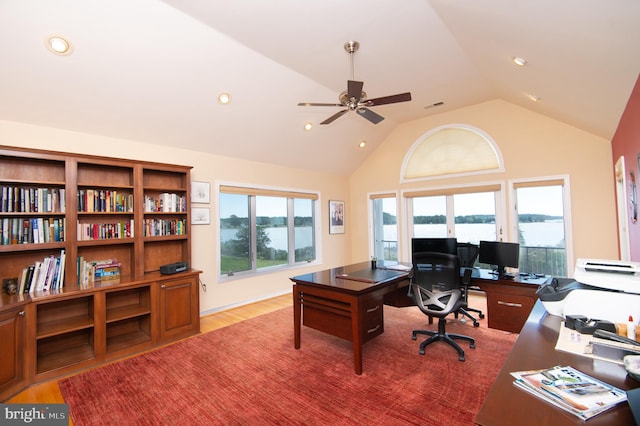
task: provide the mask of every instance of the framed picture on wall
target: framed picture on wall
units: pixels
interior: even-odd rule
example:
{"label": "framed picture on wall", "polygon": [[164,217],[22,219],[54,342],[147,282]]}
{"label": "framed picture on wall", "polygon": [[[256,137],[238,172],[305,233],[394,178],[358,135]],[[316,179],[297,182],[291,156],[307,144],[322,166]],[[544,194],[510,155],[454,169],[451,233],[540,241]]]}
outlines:
{"label": "framed picture on wall", "polygon": [[344,201],[329,200],[329,206],[330,228],[329,227],[330,234],[344,234],[344,216],[345,210]]}
{"label": "framed picture on wall", "polygon": [[191,181],[191,203],[210,203],[210,182],[205,182]]}
{"label": "framed picture on wall", "polygon": [[191,207],[191,225],[197,225],[210,224],[210,209],[205,207]]}

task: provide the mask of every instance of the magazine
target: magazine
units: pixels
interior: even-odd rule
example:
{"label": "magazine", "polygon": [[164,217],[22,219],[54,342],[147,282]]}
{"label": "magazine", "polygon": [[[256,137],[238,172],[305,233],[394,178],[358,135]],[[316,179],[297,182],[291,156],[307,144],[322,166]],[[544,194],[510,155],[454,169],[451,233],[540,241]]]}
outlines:
{"label": "magazine", "polygon": [[622,390],[589,376],[569,366],[551,368],[540,370],[513,372],[511,374],[515,379],[514,384],[518,387],[569,412],[580,418],[586,420],[599,414],[626,400],[626,393]]}

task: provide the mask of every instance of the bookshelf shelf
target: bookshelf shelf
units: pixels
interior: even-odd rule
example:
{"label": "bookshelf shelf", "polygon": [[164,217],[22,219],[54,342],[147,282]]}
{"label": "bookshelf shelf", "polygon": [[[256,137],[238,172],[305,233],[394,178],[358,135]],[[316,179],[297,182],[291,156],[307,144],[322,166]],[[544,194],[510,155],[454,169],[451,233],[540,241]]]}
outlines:
{"label": "bookshelf shelf", "polygon": [[[190,166],[177,165],[13,147],[0,146],[0,237],[6,229],[24,236],[28,223],[34,221],[48,224],[52,241],[19,240],[12,234],[4,245],[0,239],[0,278],[15,278],[26,283],[29,269],[39,262],[50,264],[54,274],[63,268],[63,280],[57,281],[60,288],[29,289],[13,300],[2,294],[0,315],[16,311],[16,300],[24,304],[22,339],[0,348],[1,357],[17,351],[23,354],[25,385],[69,373],[199,332],[198,271],[192,270],[169,277],[159,275],[160,265],[178,262],[191,263],[190,216]],[[78,261],[85,261],[91,265],[109,259],[120,267],[118,279],[92,282],[79,282]],[[177,318],[189,324],[178,333],[163,333],[166,323]],[[162,298],[167,284],[181,284],[174,293],[182,297]],[[145,222],[158,225],[161,235],[145,236]],[[163,211],[146,212],[144,199],[160,200],[152,207]],[[0,375],[0,400],[6,389],[14,389]],[[56,283],[55,275],[50,276],[43,282]],[[117,275],[117,270],[102,271]]]}

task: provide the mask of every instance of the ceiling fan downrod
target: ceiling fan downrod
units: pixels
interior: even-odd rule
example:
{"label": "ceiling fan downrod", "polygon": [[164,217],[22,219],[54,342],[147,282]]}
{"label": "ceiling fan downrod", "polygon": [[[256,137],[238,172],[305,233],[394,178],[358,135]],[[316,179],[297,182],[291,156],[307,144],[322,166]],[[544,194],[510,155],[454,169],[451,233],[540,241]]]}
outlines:
{"label": "ceiling fan downrod", "polygon": [[351,80],[355,80],[354,65],[354,53],[358,50],[360,45],[359,42],[355,41],[349,41],[344,44],[344,48],[347,53],[349,53],[350,59]]}

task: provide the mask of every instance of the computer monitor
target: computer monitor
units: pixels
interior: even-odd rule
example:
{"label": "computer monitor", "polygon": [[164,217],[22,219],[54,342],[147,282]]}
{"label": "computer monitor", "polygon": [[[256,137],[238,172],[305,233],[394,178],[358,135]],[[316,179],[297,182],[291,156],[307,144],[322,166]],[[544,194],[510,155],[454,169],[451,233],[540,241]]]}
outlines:
{"label": "computer monitor", "polygon": [[509,277],[506,273],[505,267],[519,268],[519,244],[517,243],[502,242],[496,241],[480,241],[479,248],[479,262],[485,264],[496,266],[496,271],[499,277]]}
{"label": "computer monitor", "polygon": [[412,239],[412,253],[425,252],[436,252],[457,255],[457,238],[435,238],[417,237]]}

